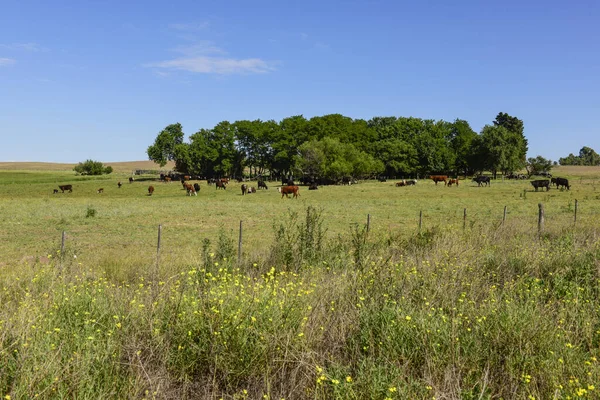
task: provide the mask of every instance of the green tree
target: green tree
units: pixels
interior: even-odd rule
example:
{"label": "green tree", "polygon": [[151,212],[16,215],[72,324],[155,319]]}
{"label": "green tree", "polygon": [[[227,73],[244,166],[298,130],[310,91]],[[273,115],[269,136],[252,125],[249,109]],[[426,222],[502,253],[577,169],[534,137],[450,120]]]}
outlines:
{"label": "green tree", "polygon": [[483,162],[479,166],[492,172],[495,179],[498,171],[500,171],[506,174],[510,172],[516,171],[524,167],[524,163],[521,159],[521,154],[523,147],[523,138],[518,134],[510,131],[503,126],[495,125],[493,126],[487,125],[482,129],[480,141],[477,142],[480,147],[478,148],[479,156]]}
{"label": "green tree", "polygon": [[524,125],[523,121],[515,117],[510,116],[509,114],[500,112],[496,117],[497,118],[493,121],[494,126],[500,126],[505,128],[509,131],[520,136],[521,140],[520,148],[518,153],[518,157],[524,167],[526,160],[526,156],[528,149],[528,142],[524,134]]}
{"label": "green tree", "polygon": [[537,157],[533,158],[534,157],[528,158],[526,168],[529,175],[533,175],[538,174],[542,172],[549,172],[553,166],[553,162],[550,160],[538,155]]}
{"label": "green tree", "polygon": [[96,175],[109,174],[113,172],[112,167],[108,166],[105,167],[102,162],[89,159],[84,162],[78,163],[73,169],[77,174],[84,175]]}
{"label": "green tree", "polygon": [[[163,167],[169,161],[177,161],[175,151],[176,146],[183,143],[184,134],[180,123],[178,123],[169,125],[159,133],[155,140],[154,144],[148,147],[147,152],[148,158]],[[179,168],[176,164],[176,169],[181,172],[187,172],[186,170]]]}
{"label": "green tree", "polygon": [[468,122],[464,120],[456,119],[452,124],[450,130],[450,147],[454,153],[454,164],[453,168],[456,174],[457,175],[462,174],[466,176],[472,173],[475,168],[472,164],[472,150],[473,142],[477,136],[476,132],[472,130]]}

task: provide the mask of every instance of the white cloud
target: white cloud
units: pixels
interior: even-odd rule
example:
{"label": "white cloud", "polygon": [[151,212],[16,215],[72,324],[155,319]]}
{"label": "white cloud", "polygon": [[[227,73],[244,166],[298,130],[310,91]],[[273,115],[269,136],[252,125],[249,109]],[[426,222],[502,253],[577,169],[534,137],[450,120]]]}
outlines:
{"label": "white cloud", "polygon": [[27,42],[29,43],[20,43],[4,44],[0,44],[0,48],[12,50],[18,50],[32,52],[44,52],[49,50],[40,46],[39,44],[31,42]]}
{"label": "white cloud", "polygon": [[206,40],[204,41],[198,41],[191,45],[181,45],[174,48],[173,51],[182,54],[186,56],[195,56],[209,54],[219,54],[223,55],[227,52],[213,44],[215,43]]}
{"label": "white cloud", "polygon": [[202,56],[195,57],[185,57],[149,64],[146,66],[165,69],[181,70],[195,73],[218,74],[236,74],[267,73],[275,69],[271,64],[263,60],[257,58],[241,59]]}
{"label": "white cloud", "polygon": [[0,67],[3,66],[7,66],[12,65],[16,63],[16,60],[9,58],[0,58]]}
{"label": "white cloud", "polygon": [[199,31],[207,29],[211,26],[210,25],[209,21],[200,21],[202,22],[186,23],[178,23],[170,24],[169,27],[170,28],[174,30],[190,32]]}

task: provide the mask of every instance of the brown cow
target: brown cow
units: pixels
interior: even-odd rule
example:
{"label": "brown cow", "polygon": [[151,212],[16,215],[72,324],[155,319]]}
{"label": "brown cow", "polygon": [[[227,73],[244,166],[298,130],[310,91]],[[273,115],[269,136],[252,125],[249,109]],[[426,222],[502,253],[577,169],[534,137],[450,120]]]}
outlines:
{"label": "brown cow", "polygon": [[103,193],[104,189],[103,188],[99,188],[97,191],[98,194]]}
{"label": "brown cow", "polygon": [[396,187],[402,187],[407,185],[406,181],[404,180],[401,181],[396,183]]}
{"label": "brown cow", "polygon": [[149,186],[148,189],[148,195],[150,196],[152,195],[154,191],[154,187],[153,186]]}
{"label": "brown cow", "polygon": [[220,188],[224,190],[226,189],[226,182],[220,181],[222,180],[217,180],[215,184],[216,184],[216,189],[218,189]]}
{"label": "brown cow", "polygon": [[449,179],[447,185],[448,187],[452,185],[452,184],[456,184],[457,187],[459,184],[459,180],[457,179]]}
{"label": "brown cow", "polygon": [[185,183],[184,186],[188,195],[190,196],[195,195],[197,196],[197,193],[193,185],[188,183]]}
{"label": "brown cow", "polygon": [[248,188],[246,184],[242,184],[241,187],[242,195],[245,195],[247,192]]}
{"label": "brown cow", "polygon": [[167,176],[164,177],[164,182],[166,183],[170,183],[172,180],[172,178]]}
{"label": "brown cow", "polygon": [[191,176],[186,175],[182,178],[186,181],[189,181],[191,178]]}
{"label": "brown cow", "polygon": [[282,195],[282,199],[284,195],[288,198],[289,198],[288,194],[293,194],[293,198],[300,196],[299,191],[299,187],[297,186],[285,186],[277,188],[279,189],[278,190]]}
{"label": "brown cow", "polygon": [[256,189],[255,187],[251,187],[248,189],[248,193],[256,193]]}
{"label": "brown cow", "polygon": [[119,180],[118,184],[118,188],[121,188],[122,184]]}
{"label": "brown cow", "polygon": [[436,186],[438,182],[444,182],[445,186],[447,183],[448,176],[444,175],[431,175],[430,178],[435,182]]}

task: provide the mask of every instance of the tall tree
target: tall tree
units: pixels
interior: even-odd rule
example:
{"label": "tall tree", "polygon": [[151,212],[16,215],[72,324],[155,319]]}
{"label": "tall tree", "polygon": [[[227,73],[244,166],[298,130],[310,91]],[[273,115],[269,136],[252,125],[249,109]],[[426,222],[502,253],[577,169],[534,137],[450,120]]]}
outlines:
{"label": "tall tree", "polygon": [[497,125],[493,126],[487,125],[482,130],[481,137],[482,151],[485,162],[484,167],[492,172],[495,178],[498,171],[501,171],[506,174],[523,168],[524,164],[521,158],[521,154],[523,147],[523,137],[517,133],[512,132],[502,126]]}
{"label": "tall tree", "polygon": [[474,169],[471,163],[473,141],[477,136],[476,132],[472,130],[468,122],[464,120],[456,119],[452,124],[450,130],[450,147],[454,153],[455,159],[453,168],[457,176],[459,174],[467,175],[472,173]]}
{"label": "tall tree", "polygon": [[[154,144],[148,147],[147,152],[149,159],[157,163],[162,167],[169,161],[176,160],[175,150],[176,146],[183,143],[184,134],[180,123],[178,123],[169,125],[159,133],[155,140]],[[184,173],[188,171],[180,171]]]}
{"label": "tall tree", "polygon": [[534,158],[532,157],[528,159],[526,167],[529,175],[533,175],[538,174],[542,172],[549,172],[553,166],[553,162],[550,160],[538,155],[538,156]]}
{"label": "tall tree", "polygon": [[500,112],[496,117],[494,121],[494,126],[500,126],[505,128],[509,131],[520,136],[522,140],[521,148],[519,150],[518,156],[524,166],[526,161],[526,156],[528,149],[528,142],[524,134],[524,125],[523,121],[506,113]]}

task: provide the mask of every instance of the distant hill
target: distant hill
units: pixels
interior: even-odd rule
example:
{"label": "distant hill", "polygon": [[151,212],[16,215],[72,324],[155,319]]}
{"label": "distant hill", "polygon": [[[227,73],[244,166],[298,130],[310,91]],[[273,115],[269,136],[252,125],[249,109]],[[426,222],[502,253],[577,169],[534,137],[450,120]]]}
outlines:
{"label": "distant hill", "polygon": [[[0,162],[0,170],[20,170],[43,171],[72,171],[76,163],[57,163],[35,162]],[[102,162],[106,166],[112,166],[114,173],[132,173],[130,172],[137,169],[156,170],[171,170],[174,166],[174,162],[170,162],[162,168],[157,164],[152,161],[126,161],[122,162]]]}

